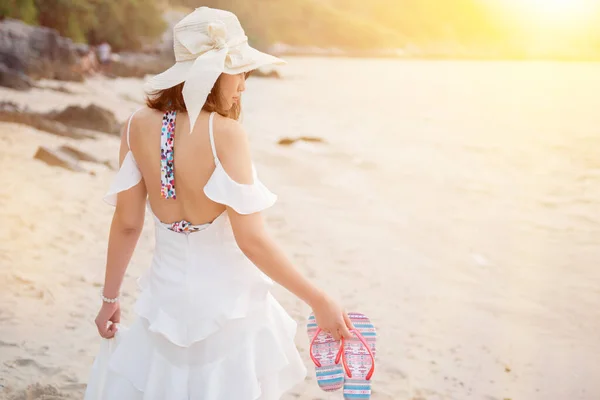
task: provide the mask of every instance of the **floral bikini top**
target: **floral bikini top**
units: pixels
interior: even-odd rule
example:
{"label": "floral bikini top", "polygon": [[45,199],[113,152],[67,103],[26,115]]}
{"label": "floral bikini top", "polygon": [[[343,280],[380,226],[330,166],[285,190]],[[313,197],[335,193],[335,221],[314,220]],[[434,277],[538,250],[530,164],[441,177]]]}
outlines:
{"label": "floral bikini top", "polygon": [[[215,169],[204,187],[204,194],[213,201],[227,206],[242,214],[249,214],[261,211],[273,205],[277,201],[277,196],[270,192],[258,178],[253,164],[253,184],[241,184],[231,179],[222,166],[217,156],[214,140],[213,125],[214,113],[210,114],[209,121],[209,133],[211,148],[214,157]],[[174,139],[176,115],[176,111],[168,111],[163,115],[160,146],[161,180],[161,196],[166,199],[177,199],[174,171]],[[132,119],[136,112],[130,117],[126,133],[127,137],[127,144],[129,149],[117,174],[104,198],[108,204],[116,206],[118,193],[130,189],[143,179],[130,147],[129,134]],[[162,222],[152,213],[157,222],[166,228],[175,232],[187,234],[205,229],[211,223],[195,225],[185,220],[169,223]],[[151,210],[149,202],[147,207]]]}

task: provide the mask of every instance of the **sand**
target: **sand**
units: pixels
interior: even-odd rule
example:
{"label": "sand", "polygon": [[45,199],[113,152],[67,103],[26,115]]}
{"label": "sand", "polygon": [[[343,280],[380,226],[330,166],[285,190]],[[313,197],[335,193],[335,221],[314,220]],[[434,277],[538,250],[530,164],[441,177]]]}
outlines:
{"label": "sand", "polygon": [[[280,196],[278,204],[265,213],[270,231],[302,271],[341,300],[348,309],[367,313],[380,330],[373,400],[484,399],[488,400],[579,399],[600,399],[600,385],[597,380],[599,341],[593,339],[598,325],[598,277],[580,269],[562,278],[494,268],[501,263],[474,248],[459,268],[432,262],[426,252],[437,253],[435,233],[414,229],[390,208],[377,207],[377,198],[363,189],[370,186],[371,165],[360,160],[348,163],[343,154],[327,153],[327,145],[300,144],[289,148],[276,146],[276,138],[287,135],[294,136],[296,120],[311,118],[293,113],[262,125],[265,112],[274,119],[279,113],[277,95],[289,102],[293,95],[278,88],[279,82],[258,79],[248,87],[256,91],[246,109],[246,119],[257,169],[264,183]],[[109,135],[82,141],[61,138],[21,125],[0,123],[0,290],[0,385],[0,399],[81,399],[89,370],[100,341],[93,322],[100,305],[98,292],[103,280],[107,236],[113,209],[100,200],[115,172],[102,165],[82,163],[87,172],[76,173],[48,166],[32,158],[39,145],[70,144],[104,159],[116,161],[119,141]],[[92,102],[113,111],[121,121],[141,104],[141,82],[134,79],[107,80],[97,77],[83,84],[65,83],[73,95],[42,88],[23,93],[0,89],[0,100],[11,100],[37,111],[59,109],[70,104],[85,105]],[[304,323],[310,309],[278,286],[274,294],[299,324],[296,341],[310,373],[307,379],[282,399],[339,399],[341,393],[325,394],[316,387],[308,354]],[[132,308],[137,292],[135,280],[150,263],[153,235],[152,219],[148,219],[123,284],[122,319],[125,325],[134,318]],[[569,288],[568,296],[553,297],[553,288],[562,283]],[[453,261],[450,244],[440,242],[439,251]],[[463,232],[458,224],[455,230],[458,236]],[[299,85],[292,79],[285,85]],[[273,97],[259,94],[271,91]]]}

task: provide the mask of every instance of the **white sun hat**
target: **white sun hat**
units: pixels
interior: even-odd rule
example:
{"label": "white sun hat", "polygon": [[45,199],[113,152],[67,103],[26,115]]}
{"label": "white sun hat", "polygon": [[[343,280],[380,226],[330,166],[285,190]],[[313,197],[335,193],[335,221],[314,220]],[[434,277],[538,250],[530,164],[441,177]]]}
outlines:
{"label": "white sun hat", "polygon": [[207,7],[201,7],[196,9],[181,20],[173,27],[174,53],[176,62],[172,67],[148,80],[145,86],[147,93],[170,88],[184,82],[183,95],[190,122],[190,134],[210,92],[221,73],[236,74],[247,72],[266,65],[277,64],[285,64],[285,61],[252,48],[248,43],[248,39],[236,15],[231,12]]}

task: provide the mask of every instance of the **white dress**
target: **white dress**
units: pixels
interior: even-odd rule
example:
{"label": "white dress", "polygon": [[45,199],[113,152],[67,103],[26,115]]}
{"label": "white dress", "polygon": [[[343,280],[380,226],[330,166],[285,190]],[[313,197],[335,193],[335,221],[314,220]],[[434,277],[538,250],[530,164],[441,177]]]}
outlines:
{"label": "white dress", "polygon": [[[306,377],[306,370],[294,343],[297,325],[270,293],[273,282],[246,257],[237,246],[228,217],[225,211],[211,223],[195,227],[195,231],[186,233],[174,231],[155,216],[155,250],[151,266],[138,280],[141,292],[135,304],[136,319],[129,328],[121,326],[114,339],[101,339],[100,350],[93,363],[84,400],[275,400]],[[254,184],[238,184],[230,178],[219,162],[214,145],[211,114],[209,131],[216,167],[204,189],[205,194],[213,201],[229,206],[242,214],[254,213],[270,207],[277,198],[258,179],[254,170]],[[111,204],[116,204],[116,194],[135,186],[142,178],[132,152],[129,151],[105,199]]]}

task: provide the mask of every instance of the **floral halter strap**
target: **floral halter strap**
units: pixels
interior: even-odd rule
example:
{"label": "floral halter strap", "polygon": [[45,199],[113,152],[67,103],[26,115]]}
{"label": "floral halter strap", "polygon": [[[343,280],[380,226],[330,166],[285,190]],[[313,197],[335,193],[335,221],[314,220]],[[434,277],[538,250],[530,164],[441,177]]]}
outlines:
{"label": "floral halter strap", "polygon": [[163,116],[161,134],[161,194],[164,199],[176,199],[174,172],[174,137],[175,129],[176,111],[168,111]]}
{"label": "floral halter strap", "polygon": [[[176,111],[168,111],[163,116],[161,134],[161,194],[164,199],[176,199],[176,194],[174,174],[174,139],[176,115]],[[190,233],[204,229],[209,224],[195,225],[185,220],[172,223],[161,223],[170,230],[180,233]]]}

